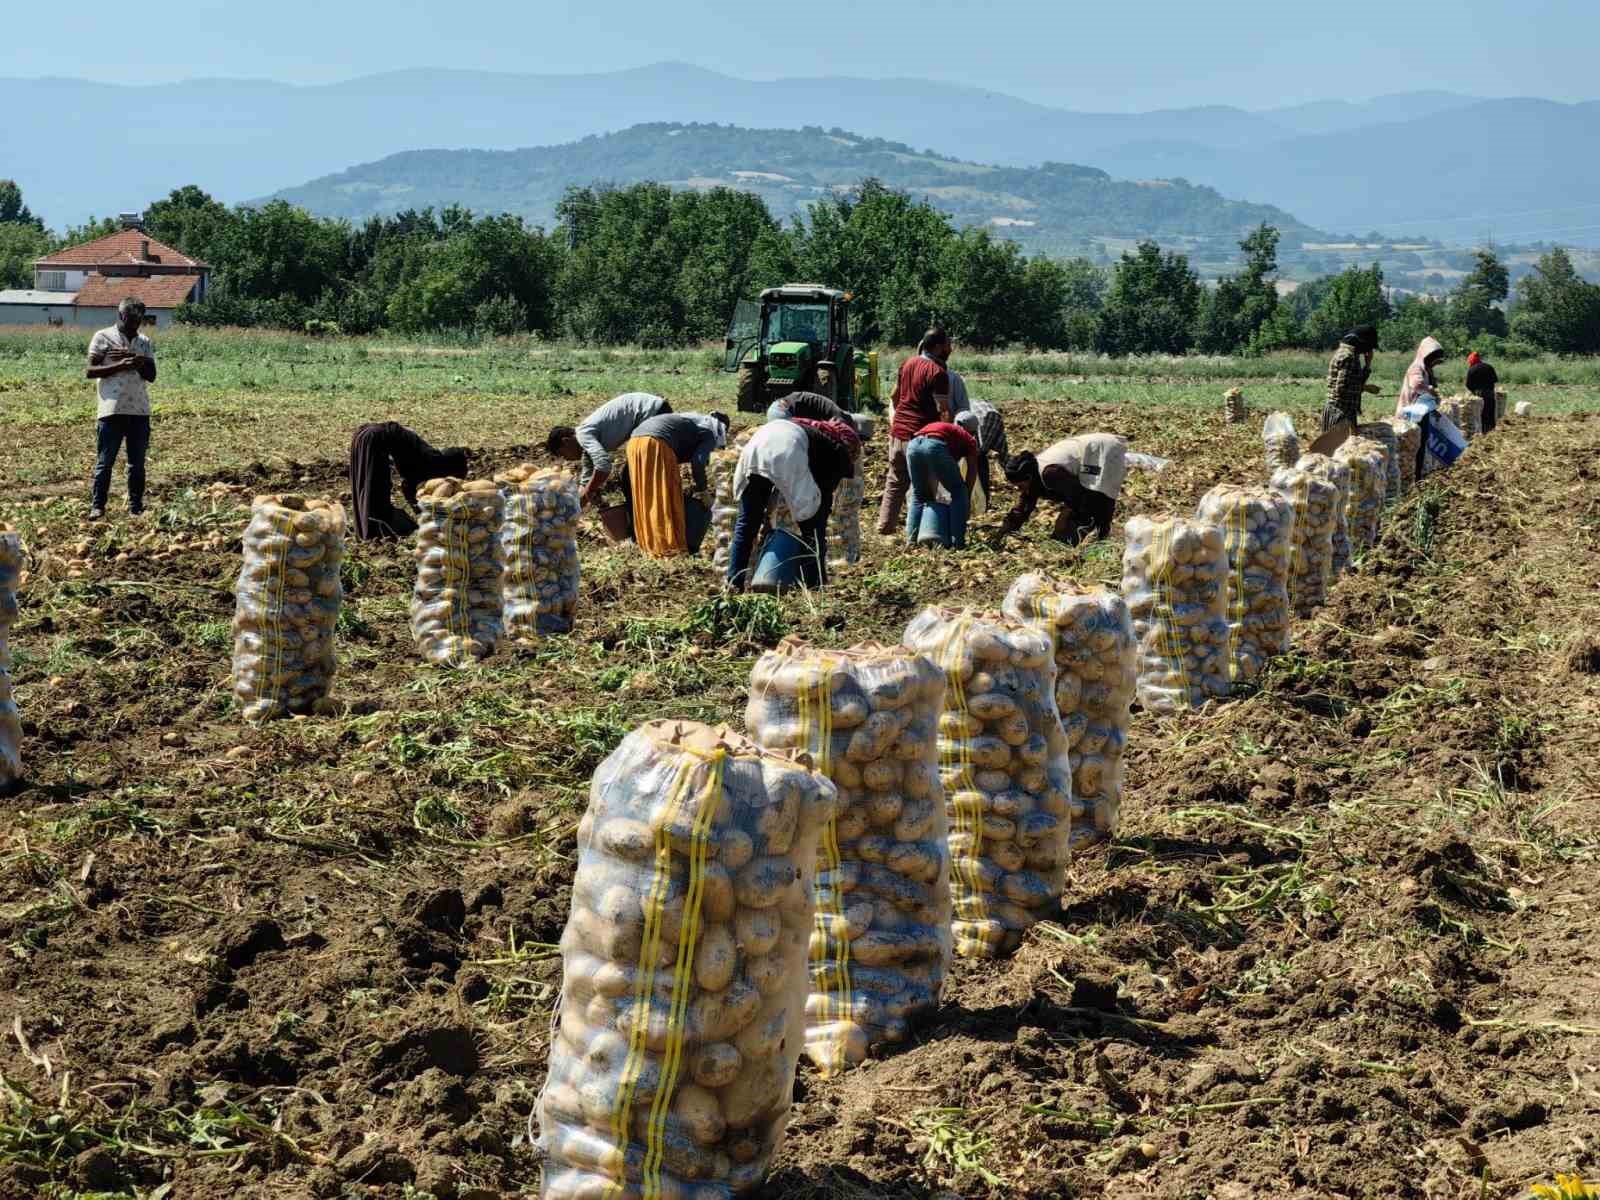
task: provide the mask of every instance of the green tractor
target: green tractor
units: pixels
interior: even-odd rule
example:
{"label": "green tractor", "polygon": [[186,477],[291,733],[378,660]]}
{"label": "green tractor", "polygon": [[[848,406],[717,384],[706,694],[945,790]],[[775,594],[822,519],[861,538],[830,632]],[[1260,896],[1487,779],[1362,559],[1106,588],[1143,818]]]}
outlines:
{"label": "green tractor", "polygon": [[852,294],[816,284],[788,284],[762,291],[757,301],[739,301],[726,335],[724,371],[738,372],[738,411],[762,412],[773,402],[795,391],[810,391],[825,395],[847,411],[857,411],[863,405],[881,405],[876,352],[858,352],[850,342],[848,308]]}

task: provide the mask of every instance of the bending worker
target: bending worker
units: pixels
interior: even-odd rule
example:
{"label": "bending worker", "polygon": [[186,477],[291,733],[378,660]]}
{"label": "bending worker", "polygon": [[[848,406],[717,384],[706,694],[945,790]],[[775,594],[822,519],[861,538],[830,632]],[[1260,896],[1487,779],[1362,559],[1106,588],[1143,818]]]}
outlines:
{"label": "bending worker", "polygon": [[658,559],[680,555],[688,552],[686,514],[680,467],[689,464],[696,492],[703,493],[707,489],[706,469],[713,451],[725,445],[729,417],[723,414],[665,413],[638,424],[627,443],[626,455],[633,506],[635,540],[645,553]]}
{"label": "bending worker", "polygon": [[734,491],[740,507],[731,543],[727,580],[730,589],[743,592],[748,587],[750,560],[776,490],[800,528],[801,539],[817,558],[819,580],[826,582],[826,532],[836,488],[843,479],[854,477],[861,445],[853,425],[843,421],[818,422],[803,417],[769,422],[759,427],[742,449],[734,477]]}
{"label": "bending worker", "polygon": [[391,468],[400,475],[403,500],[413,509],[417,508],[417,488],[433,478],[467,476],[467,452],[458,446],[438,451],[412,430],[393,421],[361,425],[351,442],[349,469],[357,536],[366,539],[406,537],[417,530],[417,523],[404,510],[396,508],[392,501]]}
{"label": "bending worker", "polygon": [[1001,525],[1005,533],[1016,532],[1027,521],[1042,498],[1061,505],[1052,535],[1056,539],[1075,546],[1092,532],[1107,538],[1126,471],[1126,445],[1120,437],[1105,433],[1091,433],[1061,440],[1036,455],[1024,451],[1005,463],[1005,478],[1020,490],[1020,499]]}
{"label": "bending worker", "polygon": [[634,392],[620,395],[590,413],[578,427],[558,426],[550,431],[546,444],[547,452],[566,461],[581,461],[580,484],[580,503],[584,508],[596,502],[604,489],[614,480],[621,489],[624,499],[631,509],[632,501],[627,481],[613,456],[625,446],[637,427],[647,419],[672,412],[669,402],[650,393]]}
{"label": "bending worker", "polygon": [[1008,444],[1002,415],[995,407],[982,400],[972,400],[966,409],[956,411],[955,422],[976,438],[978,445],[978,480],[986,496],[992,494],[989,460],[992,454],[999,462],[1002,470],[1009,455]]}
{"label": "bending worker", "polygon": [[1336,424],[1346,422],[1353,426],[1358,425],[1363,394],[1379,394],[1379,387],[1368,382],[1378,335],[1374,326],[1364,324],[1344,335],[1329,364],[1327,379],[1326,400],[1322,420],[1322,431],[1326,432]]}
{"label": "bending worker", "polygon": [[[971,490],[978,479],[979,449],[977,440],[957,423],[935,422],[924,426],[908,444],[906,458],[910,476],[911,494],[906,530],[908,543],[915,546],[922,541],[920,532],[926,510],[937,507],[939,487],[943,487],[949,496],[948,521],[940,528],[938,542],[946,548],[965,548]],[[966,478],[962,478],[961,465],[964,461],[967,467]]]}
{"label": "bending worker", "polygon": [[892,397],[893,413],[890,430],[889,463],[876,531],[882,535],[892,534],[897,523],[910,485],[905,449],[922,427],[937,421],[952,422],[951,385],[947,363],[952,347],[949,334],[936,326],[925,333],[916,354],[902,362]]}

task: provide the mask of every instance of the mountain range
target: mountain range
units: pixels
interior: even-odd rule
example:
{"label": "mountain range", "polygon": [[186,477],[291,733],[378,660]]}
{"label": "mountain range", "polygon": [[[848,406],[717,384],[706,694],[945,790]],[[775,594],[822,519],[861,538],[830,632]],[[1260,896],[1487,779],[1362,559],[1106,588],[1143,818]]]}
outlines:
{"label": "mountain range", "polygon": [[1232,196],[1285,209],[1314,227],[1346,232],[1375,229],[1454,240],[1538,237],[1600,244],[1600,209],[1600,104],[1483,99],[1441,91],[1413,92],[1357,103],[1333,100],[1253,112],[1223,103],[1142,113],[1085,113],[1036,104],[996,91],[917,79],[819,78],[751,81],[671,63],[599,75],[523,75],[420,69],[375,75],[329,85],[297,86],[266,81],[201,79],[154,86],[125,86],[74,79],[0,79],[0,105],[14,116],[0,128],[0,170],[18,179],[32,208],[56,226],[140,205],[190,181],[233,203],[407,150],[552,146],[648,122],[715,123],[764,128],[843,128],[970,161],[1017,167],[1063,162],[1087,164],[1124,179],[1183,178]]}
{"label": "mountain range", "polygon": [[1007,167],[970,163],[837,129],[752,129],[706,124],[652,123],[557,146],[508,151],[436,150],[404,152],[274,194],[311,212],[358,221],[372,215],[456,203],[480,212],[511,212],[550,226],[563,191],[573,182],[632,183],[649,179],[679,189],[724,186],[757,193],[780,220],[804,213],[809,205],[872,176],[948,212],[960,225],[985,226],[1034,250],[1069,254],[1089,239],[1221,239],[1229,250],[1238,238],[1262,221],[1275,225],[1290,244],[1324,237],[1279,208],[1224,199],[1216,190],[1185,183],[1118,181],[1097,168],[1053,163],[1035,167]]}

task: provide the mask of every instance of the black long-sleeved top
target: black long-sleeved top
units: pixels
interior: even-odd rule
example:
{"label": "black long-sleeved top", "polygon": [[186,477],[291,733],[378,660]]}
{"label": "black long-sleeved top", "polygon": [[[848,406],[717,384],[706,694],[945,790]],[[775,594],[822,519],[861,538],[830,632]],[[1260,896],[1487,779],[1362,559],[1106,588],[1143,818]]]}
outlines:
{"label": "black long-sleeved top", "polygon": [[466,456],[460,451],[439,451],[413,431],[395,421],[365,424],[356,431],[351,444],[350,476],[357,534],[363,538],[404,535],[415,530],[415,524],[392,505],[390,467],[400,476],[402,495],[409,506],[416,509],[418,488],[430,479],[466,473]]}

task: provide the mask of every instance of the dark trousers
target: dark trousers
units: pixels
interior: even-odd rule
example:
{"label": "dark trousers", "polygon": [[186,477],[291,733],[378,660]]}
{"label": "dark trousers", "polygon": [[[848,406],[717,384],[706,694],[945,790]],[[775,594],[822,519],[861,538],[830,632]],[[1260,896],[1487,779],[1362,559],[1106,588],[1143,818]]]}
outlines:
{"label": "dark trousers", "polygon": [[126,444],[128,502],[131,513],[143,511],[146,459],[151,429],[150,416],[116,415],[97,419],[97,459],[92,482],[92,507],[103,510],[107,504],[112,473],[120,449]]}
{"label": "dark trousers", "polygon": [[[730,547],[727,581],[735,590],[744,591],[749,583],[750,561],[756,547],[755,543],[767,515],[775,485],[770,480],[758,475],[750,475],[742,496]],[[818,556],[820,577],[826,582],[827,572],[826,531],[836,486],[821,488],[822,502],[816,514],[799,524],[801,539]]]}
{"label": "dark trousers", "polygon": [[1103,538],[1109,537],[1116,503],[1105,495],[1077,485],[1073,490],[1071,497],[1064,502],[1058,514],[1052,534],[1053,538],[1071,545],[1079,545],[1092,532]]}
{"label": "dark trousers", "polygon": [[353,436],[350,454],[349,473],[354,512],[354,525],[357,536],[364,539],[379,539],[404,537],[416,531],[417,525],[407,512],[393,505],[390,443],[400,426],[392,422],[362,425]]}

